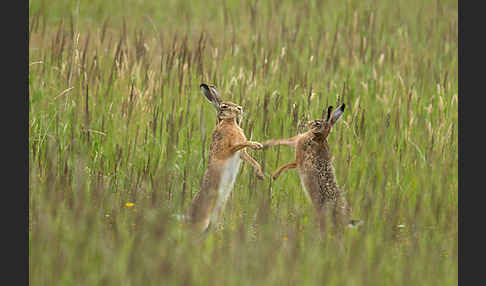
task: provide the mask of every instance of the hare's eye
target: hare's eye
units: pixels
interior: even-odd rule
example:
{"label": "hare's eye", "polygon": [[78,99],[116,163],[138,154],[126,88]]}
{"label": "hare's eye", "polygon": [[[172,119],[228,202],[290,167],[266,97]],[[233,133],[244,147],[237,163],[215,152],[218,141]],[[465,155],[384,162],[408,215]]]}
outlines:
{"label": "hare's eye", "polygon": [[225,109],[229,106],[225,105],[222,105],[221,108],[223,109]]}
{"label": "hare's eye", "polygon": [[237,109],[240,111],[242,111],[242,107],[238,106]]}

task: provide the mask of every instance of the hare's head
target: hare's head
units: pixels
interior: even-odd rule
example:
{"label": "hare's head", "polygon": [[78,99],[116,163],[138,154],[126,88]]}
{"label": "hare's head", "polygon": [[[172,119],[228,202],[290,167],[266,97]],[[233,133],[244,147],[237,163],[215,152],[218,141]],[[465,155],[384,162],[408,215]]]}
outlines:
{"label": "hare's head", "polygon": [[239,122],[239,117],[243,114],[243,110],[241,106],[227,101],[223,101],[220,95],[215,86],[209,86],[203,83],[200,87],[203,93],[206,97],[214,106],[217,112],[218,120],[229,119],[236,118]]}
{"label": "hare's head", "polygon": [[320,119],[312,120],[308,122],[308,127],[314,134],[318,134],[324,137],[325,138],[327,138],[331,130],[334,125],[342,116],[344,112],[345,106],[344,102],[340,107],[333,112],[332,113],[333,107],[331,106],[328,108],[327,117],[326,119]]}

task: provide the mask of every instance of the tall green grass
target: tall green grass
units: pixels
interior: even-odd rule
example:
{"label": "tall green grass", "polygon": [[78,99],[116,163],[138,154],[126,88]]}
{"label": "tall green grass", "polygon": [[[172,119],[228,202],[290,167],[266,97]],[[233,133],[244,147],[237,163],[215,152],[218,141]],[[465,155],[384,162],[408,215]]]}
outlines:
{"label": "tall green grass", "polygon": [[[458,71],[458,10],[456,1],[214,1],[30,1],[29,8],[29,278],[32,285],[454,285],[458,284],[458,180],[457,133]],[[355,217],[366,221],[362,229],[345,232],[342,250],[334,238],[319,240],[313,210],[305,198],[296,172],[291,170],[272,183],[268,174],[294,158],[293,150],[283,147],[250,152],[263,166],[268,179],[259,182],[250,166],[243,164],[219,229],[200,242],[191,241],[179,223],[171,219],[172,214],[185,212],[199,187],[206,163],[211,133],[216,121],[213,108],[203,97],[198,87],[201,82],[217,84],[224,98],[244,106],[245,114],[241,125],[249,139],[257,141],[296,135],[308,119],[319,118],[326,107],[342,98],[349,107],[329,138],[338,182],[346,191]]]}

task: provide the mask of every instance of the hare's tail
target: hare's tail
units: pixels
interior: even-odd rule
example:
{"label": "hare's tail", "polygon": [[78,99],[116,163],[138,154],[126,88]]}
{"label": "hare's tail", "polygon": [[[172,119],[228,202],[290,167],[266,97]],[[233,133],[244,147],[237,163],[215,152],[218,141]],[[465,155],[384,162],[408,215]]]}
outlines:
{"label": "hare's tail", "polygon": [[353,228],[357,228],[364,224],[364,221],[362,220],[350,220],[348,224],[348,227]]}
{"label": "hare's tail", "polygon": [[181,214],[175,214],[171,216],[177,221],[180,222],[187,222],[189,218],[188,215],[184,214],[180,215]]}

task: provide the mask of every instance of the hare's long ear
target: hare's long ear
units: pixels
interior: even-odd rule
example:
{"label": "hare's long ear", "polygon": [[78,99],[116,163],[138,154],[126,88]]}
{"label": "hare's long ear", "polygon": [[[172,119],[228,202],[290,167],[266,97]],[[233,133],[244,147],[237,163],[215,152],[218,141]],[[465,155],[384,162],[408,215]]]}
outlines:
{"label": "hare's long ear", "polygon": [[331,125],[334,125],[342,116],[344,112],[345,106],[344,102],[340,107],[333,112],[331,118],[330,116],[330,121]]}
{"label": "hare's long ear", "polygon": [[210,89],[215,98],[220,105],[222,101],[223,101],[221,97],[221,96],[216,88],[216,86],[212,85],[208,87],[210,88]]}
{"label": "hare's long ear", "polygon": [[221,99],[221,98],[214,87],[212,85],[211,87],[206,84],[202,83],[200,86],[201,89],[206,98],[211,102],[218,112],[220,108],[219,106],[222,100]]}
{"label": "hare's long ear", "polygon": [[333,106],[329,106],[327,112],[327,113],[326,121],[330,121],[328,120],[330,119],[333,108]]}

